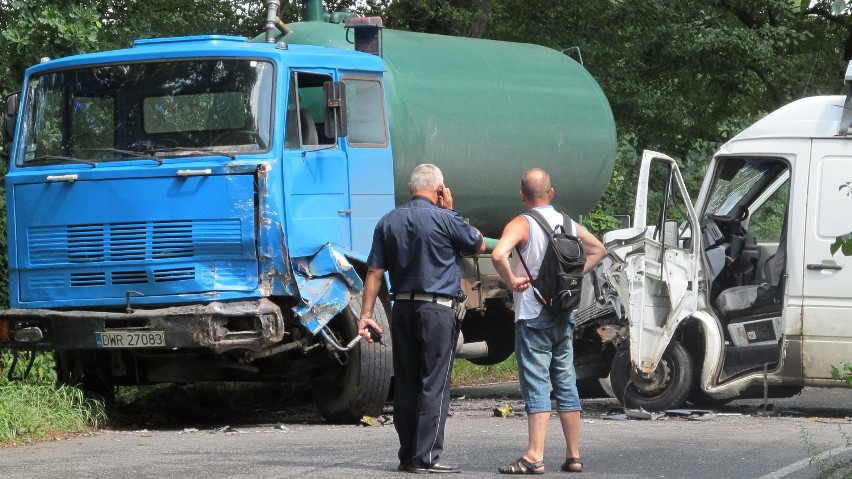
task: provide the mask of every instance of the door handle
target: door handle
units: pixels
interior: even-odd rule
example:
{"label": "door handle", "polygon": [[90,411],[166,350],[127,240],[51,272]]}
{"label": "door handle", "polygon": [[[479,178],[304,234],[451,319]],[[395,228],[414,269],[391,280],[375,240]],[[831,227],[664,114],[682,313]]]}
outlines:
{"label": "door handle", "polygon": [[65,182],[72,183],[78,179],[78,174],[69,174],[67,175],[50,175],[46,177],[46,181],[51,182]]}
{"label": "door handle", "polygon": [[822,270],[842,270],[842,266],[834,264],[809,264],[805,267],[809,270],[821,271]]}
{"label": "door handle", "polygon": [[338,210],[338,214],[341,215],[351,215],[352,212],[351,209],[340,209],[342,210]]}
{"label": "door handle", "polygon": [[203,176],[207,176],[212,174],[212,169],[199,169],[195,170],[178,170],[176,174],[180,177]]}

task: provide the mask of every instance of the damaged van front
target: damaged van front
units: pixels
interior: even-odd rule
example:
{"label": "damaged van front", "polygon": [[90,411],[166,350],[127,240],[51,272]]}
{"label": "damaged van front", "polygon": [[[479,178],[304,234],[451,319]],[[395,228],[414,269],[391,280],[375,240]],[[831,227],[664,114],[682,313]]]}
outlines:
{"label": "damaged van front", "polygon": [[627,324],[621,331],[610,373],[613,392],[626,406],[659,411],[690,403],[706,407],[740,397],[790,397],[806,386],[840,387],[845,384],[831,378],[831,367],[852,360],[852,293],[849,289],[852,268],[845,268],[848,258],[832,250],[831,243],[852,230],[852,217],[847,214],[852,198],[842,187],[852,179],[852,144],[841,131],[844,97],[805,98],[774,112],[725,144],[712,160],[694,207],[674,158],[646,150],[641,163],[633,228],[610,233],[605,239],[610,257],[616,259],[603,276],[616,292]]}

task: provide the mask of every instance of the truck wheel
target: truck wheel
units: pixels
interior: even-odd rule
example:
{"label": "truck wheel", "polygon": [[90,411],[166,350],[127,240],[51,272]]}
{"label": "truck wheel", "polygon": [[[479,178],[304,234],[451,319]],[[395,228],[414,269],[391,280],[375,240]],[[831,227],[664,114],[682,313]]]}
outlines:
{"label": "truck wheel", "polygon": [[482,366],[494,365],[502,362],[509,358],[514,351],[514,313],[501,302],[489,301],[486,305],[486,311],[484,315],[470,309],[461,325],[461,330],[466,342],[485,341],[488,345],[488,356],[468,359],[471,363]]}
{"label": "truck wheel", "polygon": [[686,350],[679,342],[672,340],[662,357],[656,370],[650,375],[640,374],[634,371],[631,364],[629,350],[618,351],[613,359],[610,377],[615,397],[627,408],[640,408],[650,411],[660,411],[680,407],[685,401],[693,386],[693,369],[692,358]]}
{"label": "truck wheel", "polygon": [[[382,341],[385,345],[360,341],[353,349],[348,352],[346,364],[341,365],[334,361],[332,371],[312,383],[312,392],[320,412],[327,421],[333,423],[356,423],[364,416],[374,417],[380,415],[387,400],[392,378],[392,349],[390,329],[385,307],[379,300],[374,311],[374,319],[385,332],[382,337]],[[347,308],[329,324],[345,346],[357,333],[357,326],[361,309],[361,299],[360,295],[351,300]]]}
{"label": "truck wheel", "polygon": [[108,407],[115,403],[115,387],[101,369],[103,366],[97,353],[86,354],[82,353],[73,353],[65,351],[54,352],[55,369],[57,378],[56,387],[66,386],[79,387],[86,396],[100,400]]}

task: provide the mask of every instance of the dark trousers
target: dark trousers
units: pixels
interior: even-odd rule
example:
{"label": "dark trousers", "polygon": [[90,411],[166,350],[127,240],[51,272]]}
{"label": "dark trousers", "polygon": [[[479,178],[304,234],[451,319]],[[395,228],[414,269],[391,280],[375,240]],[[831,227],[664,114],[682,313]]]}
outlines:
{"label": "dark trousers", "polygon": [[439,457],[443,450],[444,430],[450,402],[450,378],[455,346],[459,330],[458,324],[450,307],[422,301],[396,301],[393,308],[392,325],[394,378],[394,424],[400,440],[399,458],[400,463],[418,467],[428,467],[438,462]]}

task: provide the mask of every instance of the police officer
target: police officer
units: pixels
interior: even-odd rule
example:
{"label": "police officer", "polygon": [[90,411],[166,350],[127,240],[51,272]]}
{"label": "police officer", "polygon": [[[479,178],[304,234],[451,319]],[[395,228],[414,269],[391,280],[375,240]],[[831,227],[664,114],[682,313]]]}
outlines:
{"label": "police officer", "polygon": [[484,251],[485,247],[482,235],[453,210],[453,199],[449,188],[444,185],[442,172],[433,164],[421,164],[414,169],[408,187],[413,199],[387,214],[380,220],[375,229],[363,294],[359,334],[368,341],[373,341],[368,325],[383,333],[372,317],[385,270],[388,274],[394,298],[391,320],[394,375],[394,424],[400,441],[398,470],[417,473],[458,473],[460,468],[444,465],[438,462],[443,449],[444,429],[450,402],[450,375],[459,326],[454,313],[454,307],[460,292],[461,271],[458,262],[461,255],[470,255]]}

